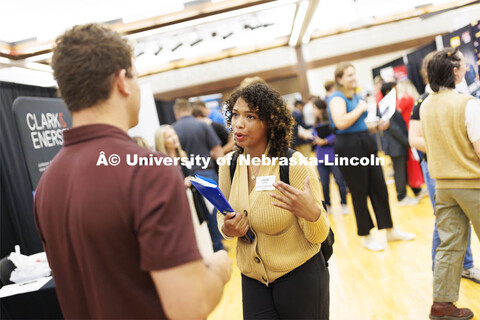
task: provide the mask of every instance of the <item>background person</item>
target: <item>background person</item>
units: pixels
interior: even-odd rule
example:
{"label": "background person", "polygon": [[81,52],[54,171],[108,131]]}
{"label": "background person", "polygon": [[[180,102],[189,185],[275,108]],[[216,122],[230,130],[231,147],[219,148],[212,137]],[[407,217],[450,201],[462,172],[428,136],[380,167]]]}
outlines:
{"label": "background person", "polygon": [[[390,119],[390,124],[388,129],[384,131],[384,150],[386,154],[390,156],[393,164],[395,185],[397,193],[397,205],[400,206],[416,205],[420,201],[416,198],[411,198],[407,196],[407,191],[406,187],[408,183],[407,164],[407,158],[409,153],[410,147],[408,140],[408,132],[406,124],[398,110],[396,110]],[[396,82],[388,82],[383,84],[381,90],[382,96],[386,96],[396,86]],[[422,189],[410,186],[411,189],[416,196],[420,193]]]}
{"label": "background person", "polygon": [[[377,147],[375,141],[369,133],[365,120],[367,113],[367,103],[355,94],[357,84],[355,68],[348,61],[338,64],[334,74],[337,87],[337,91],[330,97],[328,109],[332,125],[336,130],[335,152],[340,157],[364,157],[377,156]],[[365,166],[341,166],[340,169],[351,193],[357,225],[358,235],[362,237],[362,245],[370,250],[377,251],[384,250],[386,243],[377,241],[370,235],[370,231],[374,226],[367,204],[367,197],[369,197],[373,207],[377,223],[378,229],[387,229],[386,237],[388,241],[405,240],[411,240],[415,238],[414,234],[403,232],[393,226],[388,197],[388,193],[381,166],[371,165]],[[380,129],[385,129],[384,124],[380,124]]]}
{"label": "background person", "polygon": [[[242,274],[243,319],[328,319],[329,311],[329,275],[325,260],[319,248],[327,236],[329,229],[329,223],[321,204],[320,187],[315,168],[307,165],[290,165],[289,170],[290,186],[279,181],[279,165],[253,165],[240,161],[240,157],[284,157],[287,153],[293,120],[279,93],[263,83],[255,83],[235,91],[225,103],[227,121],[234,135],[239,156],[233,179],[231,179],[229,165],[220,166],[220,188],[235,211],[224,216],[218,214],[219,228],[226,237],[243,237],[249,228],[255,235],[253,243],[237,240],[237,264]],[[273,186],[276,190],[261,191],[259,187],[266,176],[274,176],[268,187]],[[298,159],[303,156],[297,151],[292,157]],[[225,157],[232,157],[231,153]]]}
{"label": "background person", "polygon": [[[206,218],[209,213],[203,197],[192,185],[190,181],[191,177],[191,171],[192,165],[189,163],[181,163],[180,168],[184,177],[184,183],[187,196],[189,203],[197,244],[200,252],[203,256],[207,256],[213,252],[213,248],[209,232]],[[155,134],[155,147],[156,151],[169,155],[172,158],[178,158],[187,157],[187,155],[181,147],[178,137],[172,126],[168,125],[161,125],[157,130]]]}
{"label": "background person", "polygon": [[436,223],[441,241],[435,256],[433,299],[430,316],[431,319],[470,319],[474,314],[467,308],[458,308],[452,303],[457,302],[464,257],[468,241],[468,227],[471,222],[478,236],[480,237],[480,106],[472,96],[460,94],[455,91],[455,83],[459,83],[465,74],[465,58],[458,49],[447,48],[436,53],[428,63],[427,72],[430,86],[433,91],[422,104],[420,114],[426,149],[428,156],[428,164],[431,176],[436,179]]}
{"label": "background person", "polygon": [[[420,151],[422,158],[420,162],[426,186],[433,209],[435,209],[435,179],[431,178],[428,168],[427,157],[424,138],[420,118],[420,111],[422,103],[429,95],[432,91],[429,86],[428,83],[427,67],[428,63],[435,54],[435,51],[426,55],[422,62],[421,76],[426,84],[426,91],[415,103],[411,116],[410,122],[409,139],[410,145]],[[469,225],[469,233],[467,247],[464,258],[463,263],[462,277],[469,279],[477,283],[480,283],[480,270],[474,266],[473,256],[471,248],[471,228]],[[432,240],[432,272],[434,269],[436,251],[440,243],[440,239],[435,221]],[[458,78],[456,78],[456,84],[458,84]]]}
{"label": "background person", "polygon": [[310,129],[311,127],[306,124],[304,119],[303,110],[305,103],[301,100],[296,100],[294,104],[294,108],[292,112],[292,115],[295,121],[293,131],[293,142],[292,147],[306,157],[310,157],[312,152],[312,147],[311,140],[313,140],[313,136]]}
{"label": "background person", "polygon": [[152,150],[151,146],[148,143],[145,138],[144,138],[140,136],[134,136],[132,138],[138,146],[145,148],[149,150]]}
{"label": "background person", "polygon": [[[224,155],[221,146],[221,142],[215,133],[212,127],[201,121],[195,119],[192,114],[192,108],[187,99],[177,99],[174,105],[174,111],[177,121],[172,125],[180,139],[180,143],[189,156],[199,156],[203,159],[208,161],[208,168],[202,168],[198,163],[194,163],[192,170],[192,175],[198,174],[218,182],[218,176],[215,167],[215,161]],[[208,226],[212,241],[214,251],[223,250],[222,237],[217,228],[216,210],[213,208],[211,213],[207,215]]]}
{"label": "background person", "polygon": [[[334,145],[336,137],[334,133],[332,132],[327,111],[327,103],[318,97],[314,102],[314,107],[315,123],[313,131],[314,137],[313,145],[315,145],[315,150],[317,159],[323,161],[319,161],[317,167],[320,177],[324,199],[327,208],[327,212],[330,212],[331,205],[330,198],[330,176],[332,173],[339,190],[341,201],[341,210],[343,214],[349,214],[349,209],[346,203],[346,195],[347,193],[345,183],[342,175],[338,166],[334,165],[325,165],[325,160],[328,156],[329,162],[333,162],[334,156]],[[329,134],[319,138],[319,130],[322,135],[326,130]]]}
{"label": "background person", "polygon": [[[214,254],[203,261],[197,248],[182,178],[177,169],[169,167],[129,166],[125,162],[126,154],[150,157],[152,152],[136,145],[127,134],[127,130],[137,125],[140,106],[140,90],[131,47],[119,34],[97,23],[73,27],[58,38],[53,52],[52,65],[59,90],[72,116],[73,128],[64,131],[64,145],[40,179],[35,198],[35,221],[51,267],[62,312],[66,319],[127,318],[134,319],[147,318],[204,319],[220,300],[224,285],[231,275],[231,262],[225,251]],[[120,160],[116,166],[95,166],[102,152],[108,155],[116,154]]]}
{"label": "background person", "polygon": [[209,111],[204,102],[202,101],[196,101],[192,103],[192,115],[198,120],[202,121],[211,126],[220,140],[223,153],[226,154],[232,151],[234,146],[234,142],[233,138],[225,126],[217,122],[213,121],[207,117]]}

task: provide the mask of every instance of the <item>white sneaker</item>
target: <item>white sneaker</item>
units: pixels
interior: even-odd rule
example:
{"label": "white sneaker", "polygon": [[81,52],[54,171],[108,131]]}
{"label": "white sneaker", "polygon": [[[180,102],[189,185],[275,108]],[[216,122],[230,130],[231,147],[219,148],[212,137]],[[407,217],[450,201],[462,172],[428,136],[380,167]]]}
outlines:
{"label": "white sneaker", "polygon": [[388,241],[409,241],[415,239],[415,234],[411,233],[406,233],[395,227],[389,229],[387,229],[386,236]]}
{"label": "white sneaker", "polygon": [[325,205],[327,214],[331,214],[331,206],[329,205]]}
{"label": "white sneaker", "polygon": [[401,200],[397,202],[397,206],[413,206],[418,204],[419,202],[419,198],[414,198],[406,197]]}
{"label": "white sneaker", "polygon": [[350,213],[348,206],[346,204],[342,204],[341,206],[342,208],[341,210],[342,214],[346,215]]}
{"label": "white sneaker", "polygon": [[462,277],[468,279],[469,279],[477,283],[480,283],[480,270],[474,267],[473,267],[469,269],[463,269],[462,272]]}
{"label": "white sneaker", "polygon": [[363,246],[368,249],[372,251],[382,251],[385,249],[386,245],[385,243],[382,243],[374,239],[372,235],[367,235],[369,236],[363,236],[362,243]]}

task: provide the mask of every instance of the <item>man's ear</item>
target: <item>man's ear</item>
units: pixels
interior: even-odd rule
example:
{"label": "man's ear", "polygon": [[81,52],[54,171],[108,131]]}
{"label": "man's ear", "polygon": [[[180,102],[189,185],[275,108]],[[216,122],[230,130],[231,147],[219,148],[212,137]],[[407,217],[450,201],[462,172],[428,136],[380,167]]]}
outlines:
{"label": "man's ear", "polygon": [[120,93],[126,96],[129,96],[131,92],[130,91],[127,81],[127,79],[126,70],[125,69],[119,70],[115,76],[115,84]]}

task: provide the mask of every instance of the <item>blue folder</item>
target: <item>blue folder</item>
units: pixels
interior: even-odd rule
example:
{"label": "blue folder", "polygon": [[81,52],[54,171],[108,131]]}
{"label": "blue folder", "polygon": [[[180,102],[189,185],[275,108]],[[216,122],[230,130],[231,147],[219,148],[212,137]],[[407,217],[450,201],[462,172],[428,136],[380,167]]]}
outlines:
{"label": "blue folder", "polygon": [[205,186],[195,181],[191,180],[191,182],[200,193],[218,210],[225,215],[229,212],[234,212],[230,205],[219,188],[215,181],[202,176],[196,175],[196,178],[203,180],[216,186],[215,188],[209,186]]}
{"label": "blue folder", "polygon": [[[228,202],[215,181],[202,176],[196,175],[195,177],[199,179],[203,180],[215,186],[206,186],[199,183],[193,180],[191,180],[192,185],[218,210],[225,215],[229,212],[234,212],[234,211]],[[255,237],[255,236],[249,228],[246,235],[241,238],[243,240],[252,243]]]}

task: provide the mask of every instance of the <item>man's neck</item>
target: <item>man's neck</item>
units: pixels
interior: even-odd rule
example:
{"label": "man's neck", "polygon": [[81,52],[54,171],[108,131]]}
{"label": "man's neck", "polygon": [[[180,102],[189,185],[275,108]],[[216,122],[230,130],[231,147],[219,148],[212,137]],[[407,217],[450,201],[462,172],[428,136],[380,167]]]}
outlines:
{"label": "man's neck", "polygon": [[179,120],[179,119],[187,117],[192,116],[192,113],[179,113],[176,115],[176,119]]}
{"label": "man's neck", "polygon": [[123,110],[119,105],[117,109],[113,107],[111,103],[106,102],[104,103],[98,104],[91,107],[80,110],[81,111],[72,112],[72,127],[77,127],[86,125],[97,124],[105,124],[114,126],[126,132],[127,132],[130,127],[128,116],[125,110]]}

